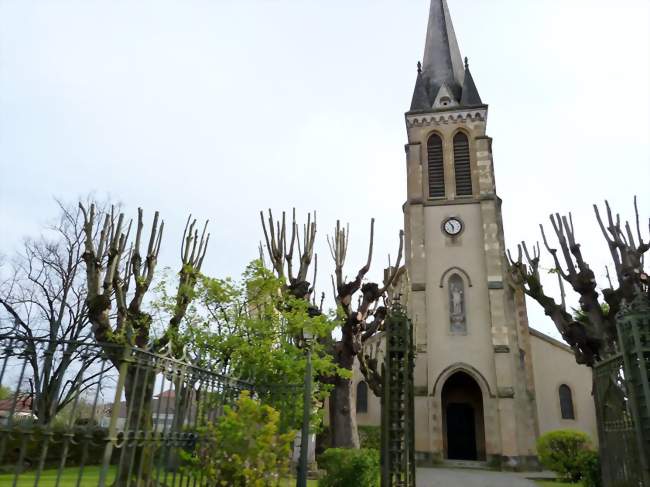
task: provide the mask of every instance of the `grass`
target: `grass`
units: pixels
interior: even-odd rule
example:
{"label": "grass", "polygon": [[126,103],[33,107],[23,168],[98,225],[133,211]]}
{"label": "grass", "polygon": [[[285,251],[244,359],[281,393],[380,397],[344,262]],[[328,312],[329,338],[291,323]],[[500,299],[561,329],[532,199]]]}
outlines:
{"label": "grass", "polygon": [[537,480],[536,482],[539,486],[544,487],[581,487],[583,483],[572,483],[548,480]]}
{"label": "grass", "polygon": [[[95,466],[88,466],[83,468],[82,480],[79,484],[84,487],[97,486],[100,478],[101,467]],[[61,479],[59,483],[59,487],[76,487],[80,469],[75,467],[71,467],[64,469]],[[39,487],[55,487],[58,473],[58,469],[49,469],[43,471],[40,476],[38,484]],[[18,478],[17,487],[33,487],[36,477],[35,472],[28,472],[21,474]],[[13,486],[14,474],[2,474],[0,477],[0,487]],[[114,468],[109,469],[109,475],[108,479],[111,480],[114,473]]]}
{"label": "grass", "polygon": [[[82,480],[79,485],[83,487],[96,487],[99,482],[101,468],[97,466],[88,466],[83,469]],[[59,487],[76,487],[79,473],[79,468],[73,467],[65,468],[59,483]],[[58,469],[49,469],[42,472],[39,480],[38,487],[55,487],[58,473]],[[27,472],[18,477],[17,487],[33,487],[36,477],[34,472]],[[0,487],[8,487],[13,485],[14,478],[14,474],[0,474]],[[295,479],[285,479],[280,483],[280,487],[291,487],[295,486]],[[110,467],[107,481],[107,485],[111,484],[115,471],[115,467]],[[318,483],[316,480],[308,480],[308,487],[317,487]]]}

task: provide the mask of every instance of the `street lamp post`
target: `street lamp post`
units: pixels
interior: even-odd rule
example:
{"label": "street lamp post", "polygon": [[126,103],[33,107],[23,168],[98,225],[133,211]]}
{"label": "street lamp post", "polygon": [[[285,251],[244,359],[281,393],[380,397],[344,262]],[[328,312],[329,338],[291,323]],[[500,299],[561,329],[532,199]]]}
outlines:
{"label": "street lamp post", "polygon": [[301,434],[300,453],[297,476],[296,487],[307,487],[308,460],[309,446],[310,415],[311,411],[312,368],[311,357],[311,347],[310,342],[311,336],[306,330],[303,334],[305,340],[306,350],[306,365],[304,381],[304,393],[303,418]]}

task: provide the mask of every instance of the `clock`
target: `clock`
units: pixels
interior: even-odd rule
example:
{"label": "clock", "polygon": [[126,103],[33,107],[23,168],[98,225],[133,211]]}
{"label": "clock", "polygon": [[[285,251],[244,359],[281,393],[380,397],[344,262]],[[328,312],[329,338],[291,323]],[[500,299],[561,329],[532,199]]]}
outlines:
{"label": "clock", "polygon": [[443,223],[442,227],[444,232],[448,235],[453,237],[459,235],[463,229],[463,223],[460,219],[455,217],[447,218]]}

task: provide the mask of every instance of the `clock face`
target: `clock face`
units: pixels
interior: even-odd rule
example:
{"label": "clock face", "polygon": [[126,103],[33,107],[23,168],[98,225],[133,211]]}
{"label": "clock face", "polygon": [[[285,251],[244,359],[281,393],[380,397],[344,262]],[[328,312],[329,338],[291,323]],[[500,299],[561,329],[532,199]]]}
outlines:
{"label": "clock face", "polygon": [[463,228],[463,224],[461,220],[457,218],[453,217],[446,220],[443,224],[443,228],[444,232],[451,236],[456,236],[461,232]]}

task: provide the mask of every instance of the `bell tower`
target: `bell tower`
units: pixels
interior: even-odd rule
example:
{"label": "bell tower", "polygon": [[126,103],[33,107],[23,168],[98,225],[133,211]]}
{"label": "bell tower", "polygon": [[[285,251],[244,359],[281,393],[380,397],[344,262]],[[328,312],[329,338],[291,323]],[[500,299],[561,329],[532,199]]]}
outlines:
{"label": "bell tower", "polygon": [[411,283],[409,312],[415,324],[416,362],[415,378],[416,450],[421,461],[448,459],[486,461],[506,467],[520,468],[535,460],[535,442],[538,431],[529,334],[524,297],[509,285],[506,278],[505,251],[500,199],[496,191],[492,152],[492,139],[486,135],[488,107],[481,99],[466,59],[462,59],[446,0],[431,0],[423,61],[419,65],[410,109],[405,115],[408,141],[406,145],[407,197],[404,207],[407,265]]}

